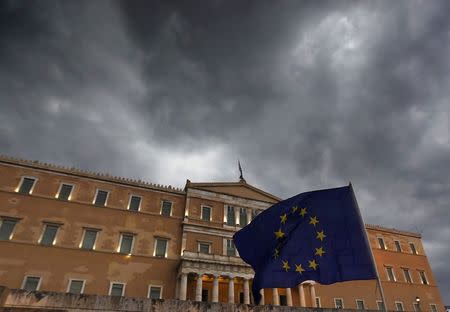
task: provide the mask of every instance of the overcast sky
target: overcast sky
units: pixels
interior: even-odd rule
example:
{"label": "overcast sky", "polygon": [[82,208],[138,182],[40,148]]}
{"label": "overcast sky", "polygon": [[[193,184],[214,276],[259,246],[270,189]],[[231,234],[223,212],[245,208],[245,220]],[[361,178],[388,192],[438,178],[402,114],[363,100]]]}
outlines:
{"label": "overcast sky", "polygon": [[187,179],[194,181],[234,181],[238,179],[237,158],[241,161],[247,182],[283,198],[308,190],[340,186],[352,181],[366,222],[420,233],[445,303],[450,305],[450,173],[449,103],[450,95],[450,1],[259,1],[203,1],[189,7],[186,1],[128,1],[23,1],[0,1],[0,150],[2,154],[70,166],[182,187]]}

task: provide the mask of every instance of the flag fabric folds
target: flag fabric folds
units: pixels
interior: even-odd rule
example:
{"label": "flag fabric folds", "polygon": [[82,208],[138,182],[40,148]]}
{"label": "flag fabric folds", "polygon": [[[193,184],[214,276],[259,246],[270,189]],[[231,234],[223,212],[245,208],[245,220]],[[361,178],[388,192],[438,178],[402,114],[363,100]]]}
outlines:
{"label": "flag fabric folds", "polygon": [[255,303],[259,303],[261,297],[259,290],[265,288],[289,288],[294,287],[306,280],[313,280],[322,284],[330,284],[343,281],[376,279],[377,277],[364,227],[351,185],[344,187],[313,191],[300,194],[276,204],[261,213],[249,224],[234,235],[234,242],[241,258],[246,262],[251,265],[255,272],[252,288]]}

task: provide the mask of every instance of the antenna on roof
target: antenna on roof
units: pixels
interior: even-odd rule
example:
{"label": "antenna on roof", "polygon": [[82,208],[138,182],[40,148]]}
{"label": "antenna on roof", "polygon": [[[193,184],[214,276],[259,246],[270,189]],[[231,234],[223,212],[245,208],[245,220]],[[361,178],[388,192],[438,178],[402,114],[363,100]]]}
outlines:
{"label": "antenna on roof", "polygon": [[242,182],[246,183],[246,181],[243,176],[242,168],[239,159],[238,162],[238,166],[240,173],[239,179],[241,183]]}

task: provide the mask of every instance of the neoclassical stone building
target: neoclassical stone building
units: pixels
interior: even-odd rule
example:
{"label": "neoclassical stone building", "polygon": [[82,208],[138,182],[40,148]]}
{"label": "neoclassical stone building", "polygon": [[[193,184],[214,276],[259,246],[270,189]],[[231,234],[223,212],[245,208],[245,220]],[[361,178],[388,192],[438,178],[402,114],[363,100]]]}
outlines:
{"label": "neoclassical stone building", "polygon": [[[0,157],[0,284],[9,288],[119,296],[160,298],[217,302],[252,303],[251,288],[253,270],[239,258],[232,240],[233,234],[248,223],[259,213],[281,199],[249,184],[241,178],[238,182],[214,183],[195,183],[188,180],[184,189],[154,184],[32,161]],[[444,309],[437,286],[423,248],[419,234],[371,225],[365,225],[385,292],[387,308],[393,310],[437,312]],[[262,291],[264,304],[369,309],[381,309],[380,297],[375,281],[360,281],[340,283],[326,286],[308,281],[292,289],[266,289]]]}

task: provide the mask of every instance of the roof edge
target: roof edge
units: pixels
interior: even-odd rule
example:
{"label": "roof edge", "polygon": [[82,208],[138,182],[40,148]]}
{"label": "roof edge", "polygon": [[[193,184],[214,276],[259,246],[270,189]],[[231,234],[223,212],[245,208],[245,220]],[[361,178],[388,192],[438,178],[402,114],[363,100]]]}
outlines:
{"label": "roof edge", "polygon": [[379,230],[387,232],[392,233],[398,234],[411,236],[419,238],[422,238],[422,235],[418,233],[408,231],[400,230],[394,228],[390,228],[379,225],[367,224],[365,224],[365,228],[368,229],[375,230]]}

